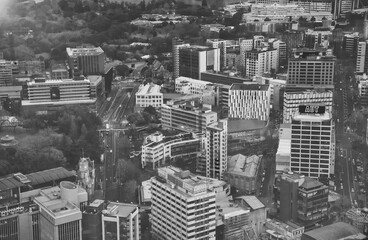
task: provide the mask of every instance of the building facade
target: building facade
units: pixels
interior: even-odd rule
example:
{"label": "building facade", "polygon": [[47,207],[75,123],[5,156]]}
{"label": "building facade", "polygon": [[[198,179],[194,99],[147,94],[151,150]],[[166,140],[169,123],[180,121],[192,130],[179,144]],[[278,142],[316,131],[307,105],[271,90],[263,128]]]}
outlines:
{"label": "building facade", "polygon": [[279,67],[279,59],[278,50],[276,49],[268,49],[264,50],[253,50],[245,53],[245,72],[246,76],[251,78],[254,76],[262,76],[266,73],[270,73],[273,71],[277,72]]}
{"label": "building facade", "polygon": [[333,90],[321,90],[315,89],[313,90],[289,91],[284,91],[283,116],[283,123],[291,123],[292,118],[299,110],[299,105],[306,104],[320,104],[325,106],[327,112],[332,112],[333,98]]}
{"label": "building facade", "polygon": [[357,32],[353,32],[355,33],[346,34],[343,36],[343,40],[342,47],[345,52],[350,56],[353,57],[357,56],[357,53],[359,41],[359,33]]}
{"label": "building facade", "polygon": [[140,227],[139,210],[137,205],[114,202],[112,202],[107,205],[106,209],[102,211],[102,240],[114,239],[119,240],[140,240]]}
{"label": "building facade", "polygon": [[195,162],[201,153],[201,146],[202,140],[192,133],[181,134],[169,137],[165,137],[162,133],[157,132],[148,136],[147,136],[142,147],[141,163],[143,168],[156,169],[163,166],[170,161],[175,163],[178,159],[183,162]]}
{"label": "building facade", "polygon": [[357,53],[356,66],[356,72],[359,73],[367,73],[368,71],[368,45],[367,47],[368,41],[363,41],[365,42],[359,42],[358,45]]}
{"label": "building facade", "polygon": [[221,180],[223,179],[224,174],[227,169],[227,140],[228,132],[227,119],[222,119],[217,122],[211,124],[206,127],[206,143],[205,147],[206,157],[206,177],[215,178]]}
{"label": "building facade", "polygon": [[89,75],[104,74],[104,68],[105,54],[103,50],[99,47],[79,47],[77,48],[66,48],[66,50],[68,57],[69,68],[71,68],[72,76]]}
{"label": "building facade", "polygon": [[229,91],[229,118],[251,119],[256,120],[260,120],[267,121],[269,117],[270,109],[270,89],[269,85],[251,84],[233,84]]}
{"label": "building facade", "polygon": [[158,176],[153,178],[151,187],[152,197],[152,208],[151,212],[152,228],[152,238],[156,240],[183,239],[197,239],[202,238],[210,240],[215,240],[216,230],[216,194],[212,191],[208,191],[206,182],[199,177],[190,173],[189,171],[182,171],[171,167],[158,169]]}
{"label": "building facade", "polygon": [[149,83],[144,85],[144,84],[140,85],[138,90],[136,94],[135,93],[136,101],[136,106],[142,108],[144,108],[150,106],[157,108],[161,107],[163,103],[163,94],[159,91],[161,90],[161,86],[151,83]]}

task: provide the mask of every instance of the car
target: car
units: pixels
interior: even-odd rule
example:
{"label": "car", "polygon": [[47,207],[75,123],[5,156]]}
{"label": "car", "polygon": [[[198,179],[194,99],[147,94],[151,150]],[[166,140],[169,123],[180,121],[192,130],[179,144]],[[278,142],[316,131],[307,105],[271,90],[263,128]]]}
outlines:
{"label": "car", "polygon": [[351,192],[354,193],[354,188],[353,189],[352,187]]}

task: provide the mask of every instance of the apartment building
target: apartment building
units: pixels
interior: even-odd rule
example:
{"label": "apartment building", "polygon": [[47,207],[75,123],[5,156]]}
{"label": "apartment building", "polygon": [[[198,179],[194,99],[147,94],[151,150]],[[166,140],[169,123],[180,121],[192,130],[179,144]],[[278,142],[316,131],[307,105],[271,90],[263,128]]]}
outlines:
{"label": "apartment building", "polygon": [[314,56],[312,55],[306,56],[299,55],[289,60],[288,67],[288,74],[287,87],[290,88],[294,87],[303,88],[313,88],[317,87],[333,89],[334,83],[335,60],[335,56]]}
{"label": "apartment building", "polygon": [[173,38],[172,41],[172,49],[173,65],[174,69],[173,74],[173,78],[175,79],[179,77],[179,49],[183,47],[188,47],[191,45],[189,44],[184,43],[184,41],[178,38]]}
{"label": "apartment building", "polygon": [[316,180],[302,175],[291,172],[287,173],[283,173],[277,181],[279,192],[279,198],[280,219],[285,222],[289,221],[293,221],[300,224],[306,228],[313,227],[315,224],[320,223],[328,217],[328,195],[329,191],[327,186]]}
{"label": "apartment building", "polygon": [[267,121],[269,116],[270,108],[270,89],[269,85],[251,84],[233,84],[229,91],[229,118],[236,118],[247,119],[260,120]]}
{"label": "apartment building", "polygon": [[143,168],[156,169],[163,166],[170,161],[175,162],[178,158],[180,161],[191,162],[196,162],[197,158],[201,155],[201,144],[202,140],[193,133],[188,133],[171,136],[164,136],[161,132],[157,132],[146,137],[142,148],[141,162]]}
{"label": "apartment building", "polygon": [[327,48],[329,45],[329,41],[332,40],[332,32],[328,28],[326,29],[320,29],[315,30],[309,29],[305,32],[304,39],[304,43],[306,48],[310,48],[313,49],[321,45],[322,45]]}
{"label": "apartment building", "polygon": [[286,43],[280,40],[274,39],[269,39],[269,41],[268,42],[273,49],[277,49],[278,53],[278,60],[279,66],[286,66],[288,58],[287,57],[287,47]]}
{"label": "apartment building", "polygon": [[102,211],[102,240],[114,239],[119,240],[140,240],[140,222],[138,205],[122,203],[112,202],[107,205],[106,209]]}
{"label": "apartment building", "polygon": [[299,112],[292,117],[291,126],[291,170],[312,178],[326,177],[327,178],[334,174],[335,158],[335,128],[331,113],[325,110],[325,106],[315,105],[301,105],[299,108]]}
{"label": "apartment building", "polygon": [[283,123],[291,123],[292,118],[299,110],[299,105],[316,104],[320,104],[325,106],[327,112],[332,112],[333,98],[333,90],[321,90],[315,89],[311,90],[305,89],[300,89],[299,91],[291,90],[285,90],[283,100],[284,98],[283,107]]}
{"label": "apartment building", "polygon": [[210,105],[201,104],[198,98],[193,99],[182,99],[169,101],[167,104],[163,104],[161,108],[161,117],[162,127],[168,129],[174,129],[191,132],[200,133],[204,133],[207,126],[208,125],[217,121],[217,113],[213,111]]}
{"label": "apartment building", "polygon": [[272,49],[258,50],[254,49],[245,53],[245,72],[246,76],[251,78],[254,76],[261,76],[265,74],[266,73],[271,73],[271,71],[273,71],[277,72],[279,67],[279,59],[278,50],[276,49]]}
{"label": "apartment building", "polygon": [[152,226],[152,239],[157,240],[182,239],[202,239],[215,240],[216,232],[216,195],[215,191],[208,191],[207,181],[196,175],[191,174],[189,171],[182,171],[179,169],[171,167],[159,168],[157,177],[152,178],[151,192],[152,196],[151,222]]}
{"label": "apartment building", "polygon": [[206,143],[205,147],[206,157],[206,176],[211,178],[215,178],[221,180],[223,179],[224,174],[227,169],[227,138],[228,132],[227,119],[222,119],[217,122],[211,124],[206,127]]}
{"label": "apartment building", "polygon": [[191,46],[185,46],[179,47],[178,53],[179,61],[179,76],[188,77],[201,80],[201,73],[210,70],[216,71],[220,71],[220,57],[221,53],[219,48],[213,48],[202,46],[193,45]]}
{"label": "apartment building", "polygon": [[251,39],[239,39],[240,55],[240,62],[241,70],[245,72],[246,61],[245,60],[246,52],[253,50],[253,38]]}
{"label": "apartment building", "polygon": [[163,103],[163,94],[159,91],[161,91],[161,87],[162,86],[151,83],[146,83],[148,84],[141,84],[136,94],[135,93],[136,99],[136,106],[142,108],[144,108],[150,106],[157,108],[161,107]]}
{"label": "apartment building", "polygon": [[101,47],[78,47],[76,48],[66,48],[66,50],[68,57],[69,68],[70,68],[72,72],[72,76],[89,75],[104,74],[104,68],[105,54]]}

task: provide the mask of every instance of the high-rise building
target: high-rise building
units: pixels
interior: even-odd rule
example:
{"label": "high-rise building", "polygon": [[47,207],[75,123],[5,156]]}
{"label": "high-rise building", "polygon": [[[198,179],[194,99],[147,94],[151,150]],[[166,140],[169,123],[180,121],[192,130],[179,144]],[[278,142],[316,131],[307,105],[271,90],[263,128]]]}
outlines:
{"label": "high-rise building", "polygon": [[278,51],[277,49],[273,49],[259,50],[254,49],[245,53],[245,73],[247,77],[260,76],[264,75],[266,73],[271,73],[272,71],[277,72],[279,67],[279,60]]}
{"label": "high-rise building", "polygon": [[178,38],[177,38],[173,38],[172,41],[172,48],[173,66],[174,69],[173,73],[173,77],[175,80],[178,76],[179,78],[179,49],[182,47],[189,47],[190,45],[190,44],[183,43],[185,42]]}
{"label": "high-rise building", "polygon": [[178,100],[173,100],[168,102],[161,107],[161,117],[162,127],[168,129],[174,129],[198,133],[205,133],[206,126],[217,121],[217,113],[213,111],[210,105],[201,104],[198,99],[180,99]]}
{"label": "high-rise building", "polygon": [[356,32],[349,34],[345,34],[343,38],[342,48],[349,56],[353,57],[357,56],[357,52],[359,40],[359,33],[357,32]]}
{"label": "high-rise building", "polygon": [[268,120],[269,115],[270,111],[270,89],[269,85],[249,84],[233,84],[229,91],[229,118],[253,119],[254,120]]}
{"label": "high-rise building", "polygon": [[328,218],[328,195],[329,191],[327,186],[316,180],[308,177],[291,172],[282,174],[278,180],[279,197],[280,207],[279,205],[280,215],[280,219],[285,222],[293,220],[292,221],[296,222],[307,228],[313,226]]}
{"label": "high-rise building", "polygon": [[253,39],[239,39],[240,53],[240,65],[243,71],[245,72],[246,61],[245,60],[246,53],[247,51],[251,51],[253,48]]}
{"label": "high-rise building", "polygon": [[367,41],[361,42],[358,43],[357,55],[356,64],[356,72],[359,73],[367,73],[368,71],[368,39]]}
{"label": "high-rise building", "polygon": [[207,39],[206,43],[207,45],[208,46],[212,48],[219,48],[220,50],[220,68],[221,70],[227,67],[226,61],[227,47],[227,42],[226,40],[218,39]]}
{"label": "high-rise building", "polygon": [[227,132],[228,134],[227,127],[228,129],[227,123],[227,119],[222,119],[217,122],[211,124],[206,127],[206,143],[205,147],[206,157],[206,176],[208,177],[215,178],[221,180],[223,179],[223,176],[227,168]]}
{"label": "high-rise building", "polygon": [[128,204],[122,203],[112,202],[108,204],[106,209],[102,211],[102,240],[114,239],[119,240],[140,240],[140,223],[138,206],[133,204]]}
{"label": "high-rise building", "polygon": [[157,177],[152,178],[152,184],[151,188],[152,200],[151,220],[152,226],[152,239],[157,240],[182,239],[202,239],[215,240],[216,230],[216,192],[208,190],[207,181],[196,175],[191,174],[189,171],[182,171],[179,169],[171,167],[159,168]]}
{"label": "high-rise building", "polygon": [[332,40],[332,33],[329,28],[326,29],[325,28],[318,30],[314,30],[308,29],[305,33],[304,44],[306,48],[310,48],[313,49],[321,45],[328,47],[329,45],[329,41]]}
{"label": "high-rise building", "polygon": [[153,169],[154,170],[160,167],[162,167],[170,161],[174,162],[179,159],[184,162],[195,162],[201,153],[201,144],[202,140],[193,133],[180,134],[173,136],[164,136],[161,132],[157,132],[146,137],[142,147],[141,163],[143,168]]}
{"label": "high-rise building", "polygon": [[53,187],[39,191],[41,196],[35,197],[35,203],[40,207],[40,221],[41,229],[40,233],[41,239],[75,240],[82,240],[82,214],[81,209],[84,207],[88,200],[87,193],[84,189],[70,182],[64,181],[60,183],[60,187]]}
{"label": "high-rise building", "polygon": [[192,46],[188,46],[180,47],[178,53],[179,51],[179,76],[189,77],[196,79],[201,79],[201,72],[203,72],[211,70],[216,71],[220,71],[220,48],[212,48],[201,46]]}
{"label": "high-rise building", "polygon": [[333,89],[334,83],[335,57],[331,55],[332,56],[305,56],[299,55],[289,60],[288,67],[288,73],[287,88],[297,87],[298,88],[313,88],[317,87]]}
{"label": "high-rise building", "polygon": [[2,64],[0,61],[0,86],[5,86],[12,85],[12,69],[6,64]]}
{"label": "high-rise building", "polygon": [[367,13],[365,13],[363,25],[363,40],[368,40],[368,20],[367,16],[368,17]]}
{"label": "high-rise building", "polygon": [[291,126],[291,170],[312,178],[318,178],[323,177],[327,178],[334,174],[335,156],[335,128],[331,113],[325,110],[325,106],[315,105],[299,105],[299,112],[292,117]]}
{"label": "high-rise building", "polygon": [[291,123],[292,118],[299,110],[299,105],[306,104],[321,104],[325,107],[328,112],[332,112],[333,98],[333,90],[323,90],[315,89],[311,90],[307,89],[301,89],[298,91],[291,90],[291,91],[286,90],[284,93],[283,114],[283,123]]}
{"label": "high-rise building", "polygon": [[98,199],[96,199],[86,207],[82,214],[82,229],[83,231],[82,235],[83,239],[94,240],[102,240],[102,212],[104,209],[104,200]]}
{"label": "high-rise building", "polygon": [[278,58],[279,66],[285,66],[287,63],[287,48],[286,43],[280,40],[274,39],[270,39],[269,42],[270,43],[272,48],[275,49],[277,49],[278,53]]}
{"label": "high-rise building", "polygon": [[278,149],[276,155],[276,173],[277,173],[290,170],[291,147],[291,124],[285,124],[285,123],[280,125],[279,132],[279,142]]}
{"label": "high-rise building", "polygon": [[99,47],[79,47],[75,48],[66,48],[67,56],[68,54],[69,67],[71,70],[72,76],[88,75],[103,74],[104,72],[104,68],[105,54],[103,50]]}

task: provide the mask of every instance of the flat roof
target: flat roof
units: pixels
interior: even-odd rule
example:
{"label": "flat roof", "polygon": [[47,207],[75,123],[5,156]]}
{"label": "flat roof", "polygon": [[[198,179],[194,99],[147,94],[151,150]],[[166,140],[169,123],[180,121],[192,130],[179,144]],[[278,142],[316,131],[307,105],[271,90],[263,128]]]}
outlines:
{"label": "flat roof", "polygon": [[343,238],[345,238],[349,236],[359,234],[359,232],[356,228],[351,225],[347,223],[342,222],[339,222],[319,228],[306,232],[302,235],[308,236],[310,239],[317,240],[337,240]]}
{"label": "flat roof", "polygon": [[74,57],[90,55],[99,55],[104,53],[104,52],[101,47],[80,47],[76,48],[66,48],[67,53],[69,57]]}
{"label": "flat roof", "polygon": [[245,201],[249,206],[251,208],[254,210],[261,209],[259,208],[263,208],[266,206],[255,196],[239,196],[241,197],[237,197],[237,199],[241,199]]}
{"label": "flat roof", "polygon": [[23,183],[18,180],[14,177],[14,174],[10,174],[0,179],[0,191],[16,188],[28,185],[36,185],[48,182],[55,181],[66,178],[70,177],[75,176],[75,172],[69,171],[62,167],[58,167],[56,168],[51,169],[24,175],[32,182],[25,184]]}
{"label": "flat roof", "polygon": [[238,154],[231,157],[228,162],[228,172],[231,173],[235,173],[243,176],[250,177],[255,177],[257,174],[261,159],[261,156],[254,155],[247,157],[241,154]]}
{"label": "flat roof", "polygon": [[269,89],[269,85],[265,84],[245,84],[235,83],[231,86],[230,90],[251,90],[256,91],[254,90],[263,91],[267,91]]}
{"label": "flat roof", "polygon": [[131,204],[120,203],[114,202],[110,202],[112,203],[109,203],[106,209],[108,211],[104,212],[103,210],[103,213],[104,215],[117,216],[126,218],[127,217],[132,213],[137,210],[137,205]]}
{"label": "flat roof", "polygon": [[308,114],[301,114],[297,112],[292,118],[293,120],[310,121],[318,121],[331,120],[332,118],[332,116],[330,112],[327,111],[323,114],[312,114],[314,113]]}
{"label": "flat roof", "polygon": [[94,84],[99,82],[102,81],[102,76],[100,75],[88,75],[87,78],[90,82],[91,83],[93,83]]}
{"label": "flat roof", "polygon": [[161,91],[160,93],[161,86],[159,85],[154,84],[150,83],[152,84],[142,84],[140,85],[137,93],[135,94],[138,95],[162,95]]}
{"label": "flat roof", "polygon": [[256,120],[240,119],[228,119],[228,133],[234,133],[238,132],[254,130],[261,129],[265,128],[267,125],[267,121]]}

